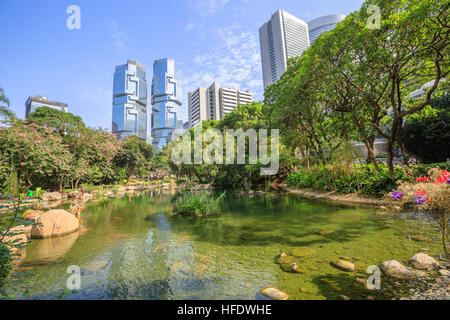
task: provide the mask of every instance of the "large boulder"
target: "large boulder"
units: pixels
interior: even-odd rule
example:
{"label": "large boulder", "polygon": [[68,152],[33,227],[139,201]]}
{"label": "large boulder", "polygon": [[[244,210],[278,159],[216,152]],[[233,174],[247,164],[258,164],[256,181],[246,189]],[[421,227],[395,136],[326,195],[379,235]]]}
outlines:
{"label": "large boulder", "polygon": [[417,269],[430,271],[433,270],[439,266],[439,262],[435,260],[435,259],[424,253],[420,253],[413,256],[410,260],[410,262],[413,267]]}
{"label": "large boulder", "polygon": [[23,217],[27,220],[35,220],[41,216],[44,212],[39,210],[27,210],[25,213],[25,217]]}
{"label": "large boulder", "polygon": [[37,224],[32,226],[31,235],[32,238],[48,238],[66,235],[78,230],[80,225],[78,220],[75,216],[68,212],[64,210],[52,210],[45,213],[39,217],[36,221]]}
{"label": "large boulder", "polygon": [[58,192],[53,192],[49,193],[44,193],[42,196],[42,201],[44,202],[61,201],[62,199],[62,197],[60,193]]}
{"label": "large boulder", "polygon": [[380,266],[383,271],[386,275],[391,277],[394,278],[404,280],[411,280],[416,279],[425,275],[424,271],[415,270],[411,268],[408,268],[402,265],[402,264],[395,260],[391,260],[387,261],[384,261]]}

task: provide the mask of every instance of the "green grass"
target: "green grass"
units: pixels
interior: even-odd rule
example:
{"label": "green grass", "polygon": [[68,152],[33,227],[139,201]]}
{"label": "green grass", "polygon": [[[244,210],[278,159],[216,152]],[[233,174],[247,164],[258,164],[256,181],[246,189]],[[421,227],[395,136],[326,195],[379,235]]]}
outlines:
{"label": "green grass", "polygon": [[225,195],[224,191],[219,197],[215,198],[205,193],[199,194],[188,194],[184,196],[178,202],[175,207],[175,212],[183,215],[199,217],[205,217],[217,214],[219,211],[219,204],[222,199]]}

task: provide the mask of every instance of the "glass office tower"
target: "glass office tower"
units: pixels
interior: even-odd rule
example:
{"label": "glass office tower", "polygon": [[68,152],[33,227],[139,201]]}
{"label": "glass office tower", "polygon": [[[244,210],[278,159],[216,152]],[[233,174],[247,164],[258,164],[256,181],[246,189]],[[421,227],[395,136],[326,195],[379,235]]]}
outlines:
{"label": "glass office tower", "polygon": [[114,74],[113,95],[112,133],[117,135],[118,139],[123,139],[127,136],[131,135],[135,135],[147,141],[147,92],[146,69],[139,63],[129,59],[126,64],[117,66]]}
{"label": "glass office tower", "polygon": [[335,28],[336,24],[344,20],[346,17],[345,15],[337,14],[333,15],[331,15],[320,17],[311,21],[308,23],[309,31],[309,36],[311,44],[323,33],[329,31],[333,30]]}
{"label": "glass office tower", "polygon": [[178,72],[173,59],[165,58],[154,61],[153,69],[152,98],[152,140],[153,144],[158,150],[169,143],[171,140],[173,131],[177,128],[177,107],[182,106],[182,88],[181,83],[178,79]]}

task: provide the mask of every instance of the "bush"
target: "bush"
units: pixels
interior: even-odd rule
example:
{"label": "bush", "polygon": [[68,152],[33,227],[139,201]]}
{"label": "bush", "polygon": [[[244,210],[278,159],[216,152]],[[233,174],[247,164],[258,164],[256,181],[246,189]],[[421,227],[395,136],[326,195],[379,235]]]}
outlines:
{"label": "bush", "polygon": [[358,193],[368,195],[373,195],[379,197],[395,189],[398,185],[398,181],[406,178],[406,174],[402,171],[400,167],[396,167],[394,177],[390,177],[388,167],[384,164],[379,164],[379,173],[376,173],[372,164],[368,164],[360,165],[356,164],[354,169],[344,173],[342,168],[331,165],[316,167],[307,172],[303,171],[297,172],[292,174],[287,177],[286,182],[288,185],[300,188],[311,188],[323,191],[336,191],[346,193]]}
{"label": "bush", "polygon": [[6,280],[9,276],[13,268],[11,263],[12,259],[11,254],[9,249],[4,243],[0,243],[0,288],[3,286]]}
{"label": "bush", "polygon": [[422,114],[407,120],[405,127],[402,130],[402,140],[406,148],[407,152],[412,154],[425,163],[431,163],[435,161],[446,161],[450,156],[450,94],[435,98],[431,104],[430,113],[422,112]]}
{"label": "bush", "polygon": [[221,194],[218,198],[214,198],[206,193],[203,193],[199,195],[191,194],[187,194],[181,198],[178,202],[175,207],[175,211],[180,214],[185,215],[197,217],[204,217],[216,214],[219,212],[219,204],[225,193]]}

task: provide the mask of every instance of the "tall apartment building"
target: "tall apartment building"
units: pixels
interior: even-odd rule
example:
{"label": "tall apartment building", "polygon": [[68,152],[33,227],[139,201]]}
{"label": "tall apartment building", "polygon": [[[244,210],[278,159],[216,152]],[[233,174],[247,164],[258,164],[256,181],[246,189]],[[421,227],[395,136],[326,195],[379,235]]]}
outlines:
{"label": "tall apartment building", "polygon": [[179,124],[177,117],[177,107],[182,106],[182,87],[179,78],[179,72],[173,59],[165,58],[154,61],[153,69],[152,96],[152,138],[153,144],[158,150],[172,141],[172,134]]}
{"label": "tall apartment building", "polygon": [[259,29],[259,33],[264,87],[265,87],[279,80],[287,68],[287,60],[293,57],[299,56],[309,47],[310,41],[309,39],[308,24],[302,20],[282,10],[279,10],[272,14],[272,18]]}
{"label": "tall apartment building", "polygon": [[112,131],[112,133],[117,135],[118,139],[123,139],[127,136],[131,135],[135,135],[146,141],[147,139],[147,92],[146,69],[139,62],[132,60],[128,60],[126,64],[117,66],[114,74],[113,93]]}
{"label": "tall apartment building", "polygon": [[249,104],[253,102],[253,93],[250,91],[241,91],[231,88],[223,88],[215,81],[210,87],[206,88],[200,87],[188,94],[189,106],[188,112],[189,120],[189,128],[195,127],[203,121],[214,120],[221,120],[228,114],[240,105]]}
{"label": "tall apartment building", "polygon": [[42,107],[47,107],[59,110],[63,112],[68,112],[68,104],[57,102],[51,100],[46,97],[44,97],[37,95],[38,96],[28,98],[25,104],[26,108],[25,115],[26,119],[28,117],[30,113],[34,112],[37,108]]}
{"label": "tall apartment building", "polygon": [[312,44],[322,33],[333,30],[337,24],[345,19],[346,17],[345,15],[337,14],[335,15],[329,15],[317,18],[309,22],[308,23],[310,43]]}

